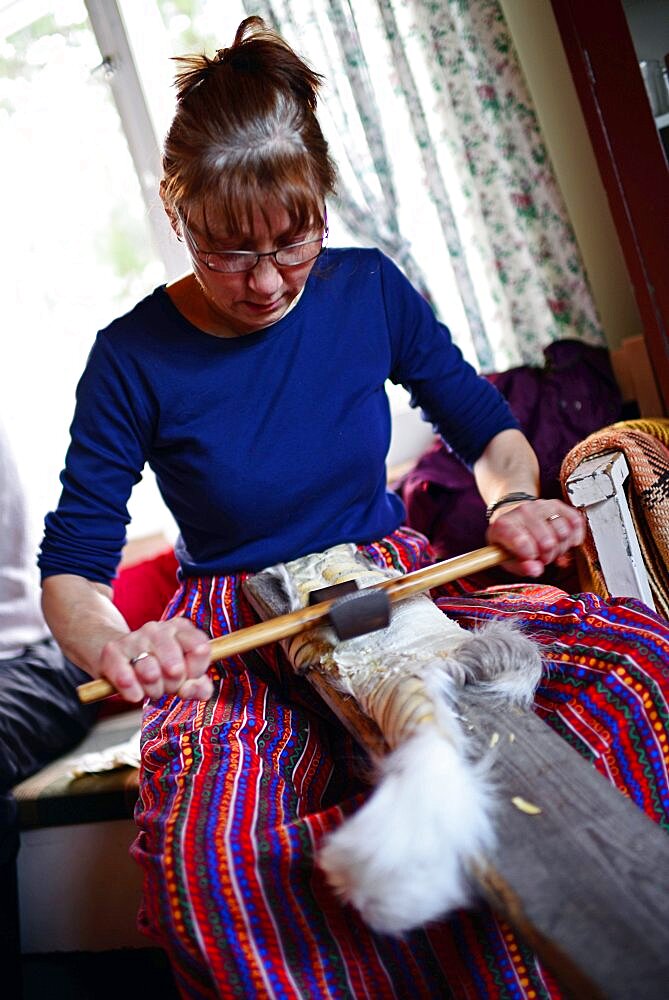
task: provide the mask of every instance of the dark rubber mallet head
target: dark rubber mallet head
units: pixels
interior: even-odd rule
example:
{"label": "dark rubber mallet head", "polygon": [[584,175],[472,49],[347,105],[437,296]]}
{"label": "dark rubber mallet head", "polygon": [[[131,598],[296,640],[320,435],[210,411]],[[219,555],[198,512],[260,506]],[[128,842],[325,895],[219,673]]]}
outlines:
{"label": "dark rubber mallet head", "polygon": [[327,600],[333,600],[348,594],[358,592],[358,581],[354,579],[323,587],[309,592],[308,601],[308,605],[312,606]]}
{"label": "dark rubber mallet head", "polygon": [[354,593],[349,594],[335,601],[328,613],[328,618],[339,640],[344,640],[385,628],[390,624],[391,604],[388,594],[384,591],[364,588]]}

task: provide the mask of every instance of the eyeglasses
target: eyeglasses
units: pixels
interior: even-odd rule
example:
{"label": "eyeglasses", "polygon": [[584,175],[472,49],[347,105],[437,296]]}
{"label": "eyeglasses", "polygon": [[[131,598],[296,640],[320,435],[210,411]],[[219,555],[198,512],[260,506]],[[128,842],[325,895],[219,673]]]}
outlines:
{"label": "eyeglasses", "polygon": [[305,240],[270,251],[261,253],[253,251],[204,251],[199,248],[190,232],[184,225],[183,230],[197,257],[208,269],[220,273],[230,274],[248,272],[254,269],[262,257],[272,257],[276,265],[283,268],[299,267],[317,258],[321,253],[328,235],[327,226],[322,235],[315,239]]}

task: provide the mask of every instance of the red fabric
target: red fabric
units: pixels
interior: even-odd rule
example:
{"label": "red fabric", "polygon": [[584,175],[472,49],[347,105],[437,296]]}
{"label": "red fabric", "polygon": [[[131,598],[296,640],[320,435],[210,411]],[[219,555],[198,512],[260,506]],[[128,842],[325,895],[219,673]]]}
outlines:
{"label": "red fabric", "polygon": [[178,565],[173,549],[170,548],[159,555],[122,569],[113,584],[113,599],[115,605],[123,615],[131,630],[136,630],[149,621],[160,620],[164,610],[179,584],[176,576]]}
{"label": "red fabric", "polygon": [[[398,938],[373,934],[353,908],[342,906],[315,865],[314,852],[326,834],[360,803],[361,763],[349,733],[329,717],[306,679],[294,674],[279,643],[259,648],[253,662],[238,655],[211,665],[216,694],[206,704],[169,695],[145,704],[137,838],[131,851],[145,871],[140,928],[168,952],[182,997],[192,1000],[259,998],[338,1000],[555,1000],[566,996],[523,941],[484,904]],[[535,710],[585,759],[653,820],[669,828],[668,750],[665,735],[669,726],[669,624],[635,600],[608,600],[534,584],[471,591],[476,584],[469,578],[438,589],[437,606],[464,627],[472,629],[493,618],[513,620],[540,645],[545,668]],[[185,579],[165,615],[185,615],[214,638],[258,620],[243,591],[244,576]],[[377,564],[409,571],[429,564],[432,554],[421,536],[404,528],[389,538],[360,548]]]}

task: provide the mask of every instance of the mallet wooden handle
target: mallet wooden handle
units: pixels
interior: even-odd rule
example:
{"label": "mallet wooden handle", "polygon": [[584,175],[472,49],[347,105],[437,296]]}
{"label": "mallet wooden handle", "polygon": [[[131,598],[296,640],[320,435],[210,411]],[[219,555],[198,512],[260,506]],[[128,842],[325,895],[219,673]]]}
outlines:
{"label": "mallet wooden handle", "polygon": [[[256,624],[209,641],[210,661],[221,659],[253,650],[273,642],[288,638],[325,623],[334,600],[327,600]],[[509,558],[508,552],[492,544],[479,549],[439,562],[415,571],[374,584],[372,589],[385,591],[392,603],[459,578],[494,567]],[[96,701],[115,693],[113,686],[104,677],[79,686],[77,690],[80,701],[86,703]]]}

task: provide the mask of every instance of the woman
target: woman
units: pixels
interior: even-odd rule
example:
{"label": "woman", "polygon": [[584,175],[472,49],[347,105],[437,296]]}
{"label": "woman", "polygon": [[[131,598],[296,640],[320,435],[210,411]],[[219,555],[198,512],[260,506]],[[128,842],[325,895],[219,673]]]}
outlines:
{"label": "woman", "polygon": [[[258,18],[247,18],[229,50],[181,60],[177,111],[165,142],[162,198],[175,232],[188,248],[193,272],[154,293],[99,334],[81,381],[59,508],[48,516],[40,559],[45,614],[67,655],[94,676],[105,675],[129,702],[147,698],[143,730],[143,762],[135,855],[146,870],[142,925],[171,955],[179,987],[186,997],[400,997],[470,995],[474,980],[464,957],[453,974],[455,952],[474,953],[458,939],[458,921],[443,926],[439,952],[422,930],[401,941],[376,936],[335,900],[312,863],[314,844],[360,799],[354,749],[304,683],[291,677],[276,647],[208,666],[207,640],[256,620],[240,589],[247,573],[351,540],[378,563],[409,571],[431,561],[426,540],[402,526],[403,507],[386,488],[385,460],[391,431],[385,379],[401,382],[473,472],[490,514],[489,540],[510,550],[510,568],[530,578],[583,539],[582,517],[561,502],[537,499],[537,461],[502,398],[468,366],[424,301],[389,260],[374,250],[326,250],[326,202],[336,176],[315,113],[319,77]],[[146,460],[154,470],[163,496],[178,522],[181,584],[160,622],[131,632],[110,604],[109,591],[125,536],[126,502]],[[499,929],[488,915],[482,934],[492,941]]]}

